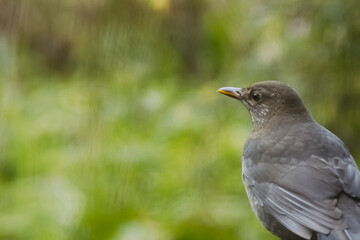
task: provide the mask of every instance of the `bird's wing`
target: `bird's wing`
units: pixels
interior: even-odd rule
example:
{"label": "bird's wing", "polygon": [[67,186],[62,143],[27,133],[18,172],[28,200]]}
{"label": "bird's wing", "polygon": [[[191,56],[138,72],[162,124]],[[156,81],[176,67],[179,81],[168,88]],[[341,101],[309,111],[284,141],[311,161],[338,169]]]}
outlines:
{"label": "bird's wing", "polygon": [[360,173],[358,168],[353,158],[350,154],[344,143],[335,135],[325,128],[321,127],[323,131],[321,141],[324,146],[329,146],[338,153],[342,153],[342,157],[337,156],[333,153],[329,155],[328,159],[328,163],[334,170],[338,175],[343,184],[343,191],[350,196],[355,198],[360,199]]}
{"label": "bird's wing", "polygon": [[315,156],[310,156],[309,161],[299,161],[292,159],[286,163],[262,162],[252,163],[251,159],[244,159],[245,165],[243,168],[244,179],[248,179],[251,190],[260,205],[266,207],[275,218],[292,232],[307,239],[311,238],[312,231],[328,234],[333,229],[341,227],[342,220],[341,217],[342,213],[336,206],[337,201],[336,196],[342,189],[342,182],[332,166],[322,158]]}
{"label": "bird's wing", "polygon": [[352,156],[348,156],[350,157],[343,159],[345,158],[339,159],[341,158],[333,158],[329,160],[329,164],[331,164],[339,176],[343,184],[343,191],[349,195],[350,196],[355,198],[360,199],[360,173],[358,168]]}

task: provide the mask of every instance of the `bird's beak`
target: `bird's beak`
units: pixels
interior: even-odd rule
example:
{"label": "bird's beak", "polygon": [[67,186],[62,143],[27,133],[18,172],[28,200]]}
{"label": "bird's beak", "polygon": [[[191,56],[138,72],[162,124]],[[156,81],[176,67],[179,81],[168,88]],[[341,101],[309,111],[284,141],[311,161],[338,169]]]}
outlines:
{"label": "bird's beak", "polygon": [[218,89],[218,92],[228,96],[234,98],[238,100],[240,100],[242,95],[241,92],[242,89],[241,88],[229,87],[225,87]]}

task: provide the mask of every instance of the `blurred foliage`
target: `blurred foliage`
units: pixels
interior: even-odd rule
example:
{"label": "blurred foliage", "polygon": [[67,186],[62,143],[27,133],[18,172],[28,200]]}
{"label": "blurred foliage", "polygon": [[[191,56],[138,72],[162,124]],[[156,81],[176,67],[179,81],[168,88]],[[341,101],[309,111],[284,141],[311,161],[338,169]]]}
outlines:
{"label": "blurred foliage", "polygon": [[246,86],[257,81],[272,79],[280,80],[296,88],[315,118],[345,141],[356,160],[360,159],[360,67],[360,2],[356,0],[279,1],[150,0],[0,0],[0,87],[1,91],[0,120],[0,193],[0,239],[179,239],[276,239],[262,227],[251,211],[241,180],[241,161],[242,147],[251,128],[250,117],[243,107],[218,95],[215,90],[225,85]]}

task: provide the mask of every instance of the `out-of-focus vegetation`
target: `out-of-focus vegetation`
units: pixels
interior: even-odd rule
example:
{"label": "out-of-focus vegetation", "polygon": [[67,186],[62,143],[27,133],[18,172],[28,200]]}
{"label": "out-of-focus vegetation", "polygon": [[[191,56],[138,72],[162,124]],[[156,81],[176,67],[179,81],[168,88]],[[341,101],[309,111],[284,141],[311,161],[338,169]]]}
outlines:
{"label": "out-of-focus vegetation", "polygon": [[251,211],[241,180],[241,161],[242,147],[251,128],[250,117],[243,106],[215,93],[219,87],[230,85],[242,87],[257,81],[273,79],[280,80],[296,88],[316,119],[344,140],[356,159],[360,159],[360,3],[356,0],[278,1],[208,0],[0,0],[0,90],[1,96],[0,115],[0,239],[119,239],[123,240],[192,239],[276,239],[263,228]]}

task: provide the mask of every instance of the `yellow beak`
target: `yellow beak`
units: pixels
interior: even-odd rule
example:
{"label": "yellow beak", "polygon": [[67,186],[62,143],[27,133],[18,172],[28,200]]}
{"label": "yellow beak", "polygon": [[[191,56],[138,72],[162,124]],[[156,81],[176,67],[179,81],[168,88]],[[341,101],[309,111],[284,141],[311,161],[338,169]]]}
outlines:
{"label": "yellow beak", "polygon": [[241,88],[229,87],[225,87],[221,88],[217,90],[218,92],[230,97],[234,98],[239,100],[241,96]]}

